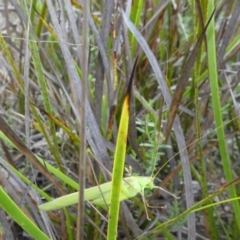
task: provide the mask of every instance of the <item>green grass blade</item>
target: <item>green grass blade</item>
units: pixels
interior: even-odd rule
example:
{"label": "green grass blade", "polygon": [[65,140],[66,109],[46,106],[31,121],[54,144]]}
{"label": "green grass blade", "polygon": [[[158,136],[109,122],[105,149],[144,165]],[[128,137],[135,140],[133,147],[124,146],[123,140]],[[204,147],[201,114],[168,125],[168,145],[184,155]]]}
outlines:
{"label": "green grass blade", "polygon": [[[133,5],[131,10],[131,14],[130,18],[136,27],[138,28],[140,24],[142,9],[144,5],[144,1],[143,0],[139,0],[137,1],[133,1]],[[132,33],[131,34],[131,52],[132,58],[136,53],[137,41]]]}
{"label": "green grass blade", "polygon": [[227,55],[236,48],[239,47],[240,39],[240,34],[238,34],[231,42],[228,46],[226,50],[226,55]]}
{"label": "green grass blade", "polygon": [[22,91],[23,93],[24,91],[24,82],[19,71],[18,72],[18,68],[15,63],[13,57],[5,40],[1,32],[0,35],[0,45],[5,56],[8,62],[11,67],[12,72],[13,74],[16,78],[19,84]]}
{"label": "green grass blade", "polygon": [[[39,53],[39,50],[36,42],[29,42],[32,51],[33,63],[34,63],[35,71],[40,88],[41,93],[45,109],[48,113],[52,114],[52,107],[48,91],[48,87],[42,69],[43,69]],[[63,172],[63,168],[61,164],[60,156],[57,139],[56,134],[55,126],[53,121],[48,120],[50,121],[48,121],[51,134],[50,135],[52,139],[52,141],[48,141],[48,144],[53,155],[55,159],[60,170]],[[48,137],[46,134],[45,138],[48,139]],[[50,143],[53,142],[52,144]]]}
{"label": "green grass blade", "polygon": [[2,207],[7,214],[16,222],[31,236],[35,239],[38,240],[50,240],[50,238],[43,233],[33,222],[33,221],[28,218],[22,211],[12,200],[3,189],[4,188],[0,187],[0,199],[1,199],[0,203],[0,207]]}
{"label": "green grass blade", "polygon": [[121,115],[119,130],[117,140],[116,148],[114,156],[113,177],[112,177],[111,200],[109,212],[109,218],[108,229],[107,240],[113,240],[117,238],[117,231],[119,214],[121,190],[123,175],[126,153],[126,146],[128,131],[129,117],[129,113],[132,82],[133,80],[138,58],[135,61],[132,72],[130,78],[127,93],[125,97],[122,110]]}
{"label": "green grass blade", "polygon": [[117,235],[118,218],[119,216],[120,200],[121,186],[123,174],[125,160],[126,146],[126,142],[128,129],[129,115],[128,111],[129,105],[129,96],[127,96],[124,101],[123,106],[118,135],[116,149],[114,156],[113,178],[112,182],[111,197],[111,203],[109,211],[108,236],[107,240],[112,240],[116,239]]}
{"label": "green grass blade", "polygon": [[74,235],[72,229],[72,221],[74,221],[70,218],[69,213],[66,208],[65,210],[64,208],[64,213],[66,217],[66,226],[68,234],[68,240],[74,240]]}
{"label": "green grass blade", "polygon": [[218,202],[212,203],[201,207],[193,210],[192,212],[195,212],[200,211],[204,209],[207,209],[211,207],[218,206],[218,205],[234,201],[239,200],[240,200],[240,197],[236,197],[236,198],[223,200]]}
{"label": "green grass blade", "polygon": [[[212,105],[213,109],[218,141],[221,158],[225,176],[227,182],[231,182],[233,179],[231,162],[230,161],[226,140],[224,132],[222,116],[221,109],[219,89],[218,84],[217,61],[216,57],[217,57],[216,53],[215,36],[215,26],[214,19],[212,19],[209,25],[207,32],[207,41],[208,63],[209,76],[212,98]],[[232,202],[233,209],[235,213],[235,219],[237,223],[239,231],[240,229],[240,219],[238,215],[240,211],[240,207],[238,201]],[[210,17],[214,9],[214,0],[209,0],[209,7],[208,16]],[[236,198],[237,196],[236,192],[234,187],[230,187],[229,192],[230,198]]]}
{"label": "green grass blade", "polygon": [[[197,61],[194,68],[193,77],[193,91],[195,94],[194,99],[195,105],[196,125],[196,129],[197,139],[201,139],[202,136],[201,119],[200,103],[199,99],[200,95],[199,92],[199,88],[200,82],[198,82],[201,71],[201,67],[202,63],[201,62],[203,50],[203,46],[201,46],[198,53]],[[208,166],[206,166],[206,162],[203,153],[202,143],[200,140],[197,144],[197,149],[199,157],[200,162],[199,167],[200,172],[198,179],[200,186],[201,184],[203,198],[207,197],[209,193],[208,192],[208,183],[207,174]],[[217,228],[216,223],[214,216],[214,209],[211,208],[203,212],[204,218],[208,226],[206,235],[212,239],[219,239],[219,232]],[[194,22],[193,26],[194,30],[195,38],[201,33],[201,24],[198,24],[199,20],[200,8],[197,14],[196,10],[195,1],[192,1],[193,5],[193,14]],[[206,2],[201,2],[201,12],[204,13],[203,20],[207,23],[207,15],[206,17],[208,7]],[[192,165],[192,172],[193,172],[198,173]],[[205,204],[211,204],[212,202],[211,200]]]}

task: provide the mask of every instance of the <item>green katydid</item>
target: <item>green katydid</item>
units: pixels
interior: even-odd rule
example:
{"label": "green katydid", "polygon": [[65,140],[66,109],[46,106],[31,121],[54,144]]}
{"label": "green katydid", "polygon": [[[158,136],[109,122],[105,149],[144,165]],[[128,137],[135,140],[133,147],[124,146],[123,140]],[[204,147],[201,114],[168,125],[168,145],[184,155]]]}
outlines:
{"label": "green katydid", "polygon": [[[129,104],[131,93],[131,88],[133,80],[134,73],[136,68],[138,56],[135,61],[129,82],[127,93],[125,97],[123,106],[122,113],[119,130],[120,133],[117,140],[117,145],[115,153],[114,167],[116,174],[113,174],[113,181],[102,184],[98,186],[92,187],[84,191],[84,200],[107,209],[107,207],[111,201],[111,193],[115,201],[119,195],[119,200],[122,201],[135,196],[139,193],[144,197],[144,190],[148,188],[149,189],[160,188],[154,185],[154,177],[133,176],[124,178],[121,180],[118,176],[123,176],[120,169],[121,167],[123,171],[125,157],[125,153],[122,152],[126,150],[126,143],[127,133],[129,117]],[[64,207],[69,206],[78,202],[79,198],[79,193],[73,193],[59,198],[38,207],[42,210],[55,210]],[[120,160],[124,160],[119,162],[117,156],[121,156]],[[116,193],[113,193],[112,191],[116,190]],[[114,206],[112,202],[110,207]],[[110,217],[111,215],[111,207],[110,209]],[[143,197],[144,203],[146,202]],[[119,206],[119,201],[118,203],[118,208]]]}
{"label": "green katydid", "polygon": [[[172,195],[173,197],[178,198],[178,197],[159,187],[155,186],[153,182],[157,174],[154,176],[149,177],[143,176],[136,176],[126,177],[123,179],[122,186],[121,201],[131,198],[135,196],[140,193],[143,196],[145,189],[152,189],[157,188]],[[86,202],[87,200],[94,204],[102,207],[105,209],[107,208],[106,204],[110,204],[110,194],[112,182],[108,182],[103,184],[86,189],[84,193]],[[46,211],[55,210],[75,204],[77,204],[78,200],[78,192],[70,194],[60,197],[49,202],[43,204],[39,206],[39,209]],[[160,170],[174,157],[178,154],[176,154],[163,165]],[[189,146],[195,142],[195,141],[188,145]],[[204,135],[205,136],[208,134]]]}
{"label": "green katydid", "polygon": [[[130,176],[132,177],[127,177],[123,179],[121,191],[122,191],[120,201],[122,201],[135,196],[139,193],[144,197],[144,189],[151,189],[158,188],[168,193],[176,198],[176,196],[161,188],[154,185],[153,181],[154,179],[153,177],[135,176]],[[89,201],[94,204],[100,206],[106,210],[106,204],[110,204],[110,195],[112,183],[108,182],[97,186],[86,189],[84,193],[85,201]],[[77,203],[79,195],[77,191],[76,193],[69,194],[58,198],[54,200],[39,206],[39,209],[46,211],[59,209],[65,207],[72,205]]]}

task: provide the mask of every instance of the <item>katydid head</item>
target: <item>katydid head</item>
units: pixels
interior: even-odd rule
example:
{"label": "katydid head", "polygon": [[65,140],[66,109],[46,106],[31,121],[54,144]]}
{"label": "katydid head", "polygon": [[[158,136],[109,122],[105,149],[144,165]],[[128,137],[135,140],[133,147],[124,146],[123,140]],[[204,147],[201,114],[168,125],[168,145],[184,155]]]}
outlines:
{"label": "katydid head", "polygon": [[139,179],[139,184],[141,187],[142,191],[147,188],[150,189],[154,188],[154,185],[153,180],[155,180],[151,177],[138,177]]}
{"label": "katydid head", "polygon": [[164,189],[160,187],[155,185],[154,182],[154,178],[152,177],[141,177],[141,181],[139,178],[139,186],[140,184],[142,191],[142,195],[144,191],[144,189],[161,189],[159,190],[163,191],[172,196],[176,199],[178,199],[181,197],[178,197],[175,195]]}
{"label": "katydid head", "polygon": [[[154,185],[154,178],[150,177],[144,177],[138,176],[140,177],[131,177],[132,180],[137,183],[136,187],[138,185],[138,192],[141,193],[145,209],[147,218],[149,220],[151,220],[148,214],[147,207],[150,207],[147,202],[144,196],[144,190],[147,189],[152,189],[157,188],[167,193],[175,198],[179,198],[166,190]],[[164,208],[166,206],[161,206],[161,208]]]}

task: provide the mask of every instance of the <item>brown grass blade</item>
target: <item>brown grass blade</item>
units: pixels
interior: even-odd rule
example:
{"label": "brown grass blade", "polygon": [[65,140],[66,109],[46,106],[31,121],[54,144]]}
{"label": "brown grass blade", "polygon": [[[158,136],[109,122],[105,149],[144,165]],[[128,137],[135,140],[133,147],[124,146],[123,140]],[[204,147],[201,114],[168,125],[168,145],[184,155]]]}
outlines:
{"label": "brown grass blade", "polygon": [[194,65],[202,42],[205,36],[206,31],[209,24],[211,20],[214,15],[214,11],[211,16],[203,30],[195,46],[186,62],[181,75],[178,81],[177,87],[173,97],[169,111],[169,112],[166,129],[165,134],[166,142],[168,138],[175,118],[181,101],[182,96],[187,86],[189,81],[188,81],[191,74],[191,71]]}

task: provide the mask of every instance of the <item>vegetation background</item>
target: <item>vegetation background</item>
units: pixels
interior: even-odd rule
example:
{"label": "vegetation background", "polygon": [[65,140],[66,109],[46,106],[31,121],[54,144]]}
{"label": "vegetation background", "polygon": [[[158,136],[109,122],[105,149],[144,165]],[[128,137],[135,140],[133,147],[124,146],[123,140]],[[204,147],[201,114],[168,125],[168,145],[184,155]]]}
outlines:
{"label": "vegetation background", "polygon": [[[147,208],[151,221],[147,220],[144,204],[140,195],[123,202],[119,214],[118,239],[240,239],[240,227],[239,184],[239,154],[240,150],[239,131],[239,99],[240,87],[239,83],[240,1],[186,0],[83,1],[71,0],[59,1],[19,0],[1,1],[0,12],[1,33],[0,38],[1,53],[0,78],[0,136],[1,140],[0,159],[0,236],[6,239],[106,239],[108,234],[107,229],[108,213],[87,203],[84,211],[77,211],[76,205],[57,211],[43,212],[38,210],[38,205],[57,197],[103,183],[109,179],[116,145],[123,101],[135,57],[139,57],[136,70],[132,95],[126,156],[126,174],[150,176],[160,170],[155,179],[155,185],[163,187],[182,198],[176,199],[162,191],[145,191],[145,197],[149,205],[158,207]],[[194,207],[211,206],[193,213]]]}

